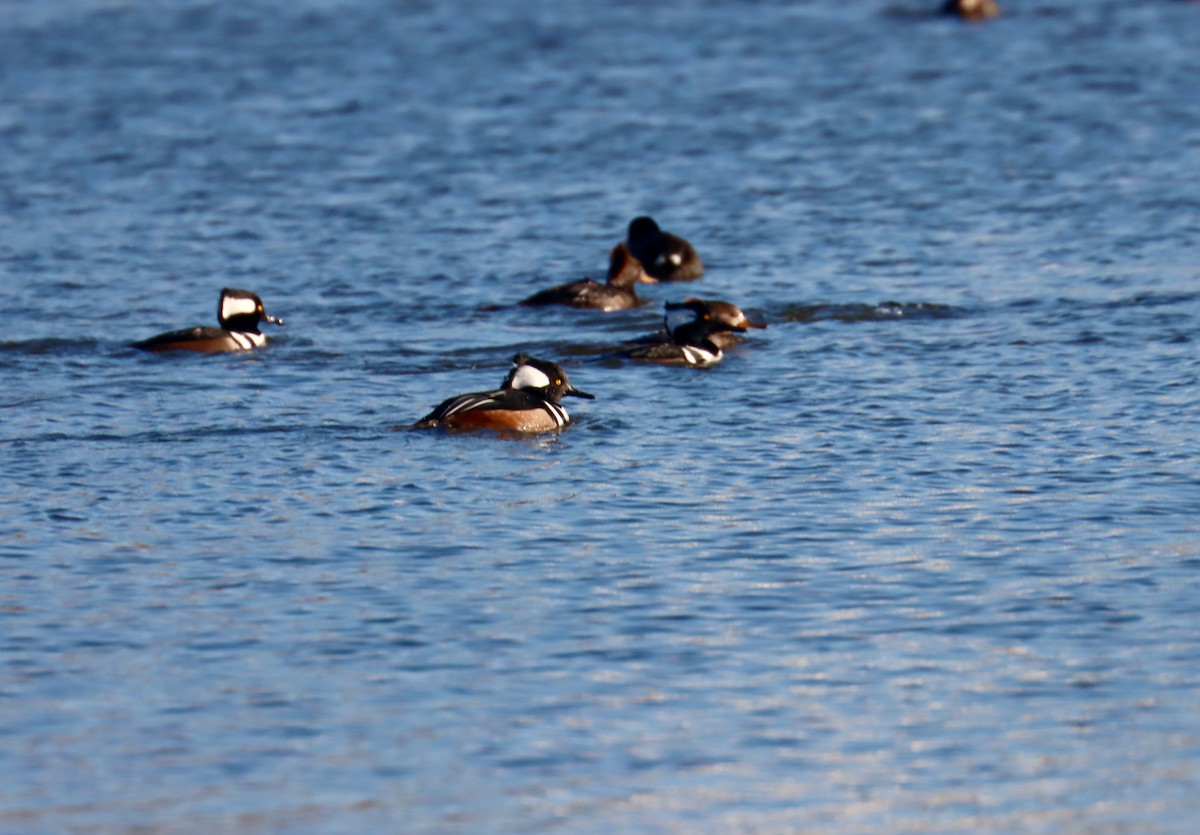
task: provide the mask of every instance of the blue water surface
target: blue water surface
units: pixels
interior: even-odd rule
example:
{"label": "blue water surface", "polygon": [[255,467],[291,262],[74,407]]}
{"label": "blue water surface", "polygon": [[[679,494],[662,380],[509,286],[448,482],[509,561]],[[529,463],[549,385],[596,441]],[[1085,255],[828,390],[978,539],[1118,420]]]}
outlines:
{"label": "blue water surface", "polygon": [[[931,15],[935,2],[441,2],[366,0],[8,0],[0,17],[0,780],[0,831],[18,833],[331,832],[1182,833],[1200,816],[1200,248],[1200,5],[1176,2],[1007,0],[1005,17],[977,26]],[[577,422],[560,435],[521,439],[399,430],[451,394],[495,387],[518,350],[558,361],[596,401],[566,401]],[[512,306],[538,288],[604,271],[609,250],[639,213],[692,240],[708,266],[700,283],[644,288],[645,307],[615,314]],[[694,295],[731,300],[768,323],[709,371],[613,361],[612,347],[657,328],[662,302]],[[143,355],[128,344],[167,329],[212,323],[221,287],[252,288],[287,325],[252,355]]]}

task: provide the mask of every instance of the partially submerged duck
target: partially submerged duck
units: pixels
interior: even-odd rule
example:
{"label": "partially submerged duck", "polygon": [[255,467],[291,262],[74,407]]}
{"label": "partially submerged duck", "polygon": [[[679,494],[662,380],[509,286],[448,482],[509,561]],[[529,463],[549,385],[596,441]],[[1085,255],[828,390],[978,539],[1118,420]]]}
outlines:
{"label": "partially submerged duck", "polygon": [[946,0],[941,10],[941,14],[957,16],[969,21],[979,21],[999,16],[1001,12],[999,5],[993,0]]}
{"label": "partially submerged duck", "polygon": [[244,290],[225,288],[221,293],[218,308],[218,328],[202,326],[168,332],[134,343],[132,347],[155,352],[181,350],[208,353],[246,351],[261,347],[267,343],[267,337],[260,332],[259,325],[263,321],[280,326],[284,324],[282,320],[266,313],[261,299],[255,293]]}
{"label": "partially submerged duck", "polygon": [[742,340],[739,335],[748,329],[766,329],[768,324],[750,320],[741,309],[733,304],[725,301],[694,298],[688,298],[682,304],[667,305],[664,317],[665,338],[670,340],[676,327],[686,324],[695,319],[710,320],[728,325],[729,330],[716,330],[709,337],[712,342],[722,348],[728,348]]}
{"label": "partially submerged duck", "polygon": [[621,354],[630,359],[662,363],[706,367],[718,364],[723,358],[723,348],[731,344],[735,334],[744,332],[747,327],[764,327],[756,323],[751,323],[742,315],[743,323],[738,323],[734,316],[716,316],[707,301],[691,299],[681,303],[666,303],[665,308],[669,339],[626,350]]}
{"label": "partially submerged duck", "polygon": [[648,274],[639,260],[634,257],[625,243],[619,243],[611,250],[606,284],[587,278],[567,283],[538,292],[523,300],[520,305],[537,306],[559,304],[577,308],[592,308],[607,312],[632,308],[641,304],[633,286],[638,283],[657,283],[657,279]]}
{"label": "partially submerged duck", "polygon": [[649,216],[640,216],[631,221],[628,227],[627,244],[634,257],[640,261],[650,275],[662,281],[686,281],[698,279],[703,275],[703,263],[692,245],[686,240],[674,234],[661,230],[658,224]]}

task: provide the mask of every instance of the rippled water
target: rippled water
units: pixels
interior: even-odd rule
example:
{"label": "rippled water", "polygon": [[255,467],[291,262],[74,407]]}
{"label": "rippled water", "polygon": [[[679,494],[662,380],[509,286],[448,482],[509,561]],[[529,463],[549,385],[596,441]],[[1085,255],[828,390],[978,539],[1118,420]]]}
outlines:
{"label": "rippled water", "polygon": [[[0,19],[0,824],[2,832],[1182,832],[1200,814],[1200,435],[1197,340],[1200,217],[1200,7],[1174,2],[1006,2],[1006,18],[976,27],[924,14],[937,3],[566,3],[9,0]],[[577,423],[562,435],[525,440],[396,430],[451,394],[496,386],[515,350],[559,360],[596,401],[568,401]],[[508,306],[539,288],[604,270],[608,249],[642,212],[695,242],[709,269],[701,283],[646,288],[647,307],[614,314]],[[610,348],[657,326],[663,301],[695,294],[732,300],[770,322],[710,371],[622,364]],[[127,343],[170,328],[212,323],[221,286],[253,288],[287,324],[266,350],[245,356],[142,356]]]}

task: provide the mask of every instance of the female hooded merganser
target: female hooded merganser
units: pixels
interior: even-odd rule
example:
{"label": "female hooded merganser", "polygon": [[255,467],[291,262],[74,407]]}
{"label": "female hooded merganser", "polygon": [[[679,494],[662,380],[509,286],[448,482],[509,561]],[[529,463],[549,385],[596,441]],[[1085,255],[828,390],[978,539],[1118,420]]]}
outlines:
{"label": "female hooded merganser", "polygon": [[634,219],[628,226],[627,244],[634,257],[640,261],[650,275],[662,281],[685,281],[699,279],[703,274],[703,264],[692,245],[683,238],[661,230],[656,222],[650,217],[642,216]]}
{"label": "female hooded merganser", "polygon": [[745,332],[746,325],[732,323],[716,316],[709,308],[709,303],[694,298],[682,303],[669,303],[665,304],[667,325],[671,340],[625,351],[623,355],[632,359],[671,364],[683,364],[696,367],[707,367],[719,363],[723,358],[722,346],[717,342],[731,337],[732,333]]}
{"label": "female hooded merganser", "polygon": [[425,417],[413,424],[411,428],[482,429],[526,433],[556,431],[566,426],[570,420],[568,413],[558,402],[564,395],[593,399],[593,395],[574,388],[561,367],[554,363],[532,358],[524,354],[516,354],[513,359],[513,366],[499,390],[458,395],[444,401]]}
{"label": "female hooded merganser", "polygon": [[750,320],[740,308],[733,304],[725,301],[688,298],[681,304],[667,304],[664,319],[666,339],[670,339],[676,328],[698,319],[705,321],[710,320],[728,325],[731,330],[719,330],[710,334],[709,340],[724,350],[742,341],[738,334],[750,328],[759,329],[768,328],[767,324]]}
{"label": "female hooded merganser", "polygon": [[634,290],[635,283],[657,283],[656,279],[650,276],[624,243],[619,243],[611,251],[606,283],[602,284],[589,278],[567,283],[538,292],[522,301],[520,305],[533,306],[560,304],[578,308],[593,308],[607,312],[637,307],[641,302]]}
{"label": "female hooded merganser", "polygon": [[999,16],[1002,12],[995,0],[946,0],[941,10],[943,15],[955,15],[970,21],[978,21]]}
{"label": "female hooded merganser", "polygon": [[265,345],[268,339],[259,330],[259,322],[264,321],[281,326],[285,323],[280,319],[267,314],[260,297],[250,291],[226,288],[221,293],[218,309],[219,328],[201,326],[164,333],[135,343],[133,347],[150,351],[185,350],[210,353],[250,350]]}

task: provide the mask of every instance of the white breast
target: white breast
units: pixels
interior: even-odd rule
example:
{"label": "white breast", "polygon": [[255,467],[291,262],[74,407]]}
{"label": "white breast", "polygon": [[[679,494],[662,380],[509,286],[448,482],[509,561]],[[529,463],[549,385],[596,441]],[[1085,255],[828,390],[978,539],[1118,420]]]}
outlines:
{"label": "white breast", "polygon": [[250,350],[254,348],[261,347],[266,344],[267,338],[261,333],[230,331],[228,335],[244,350]]}

